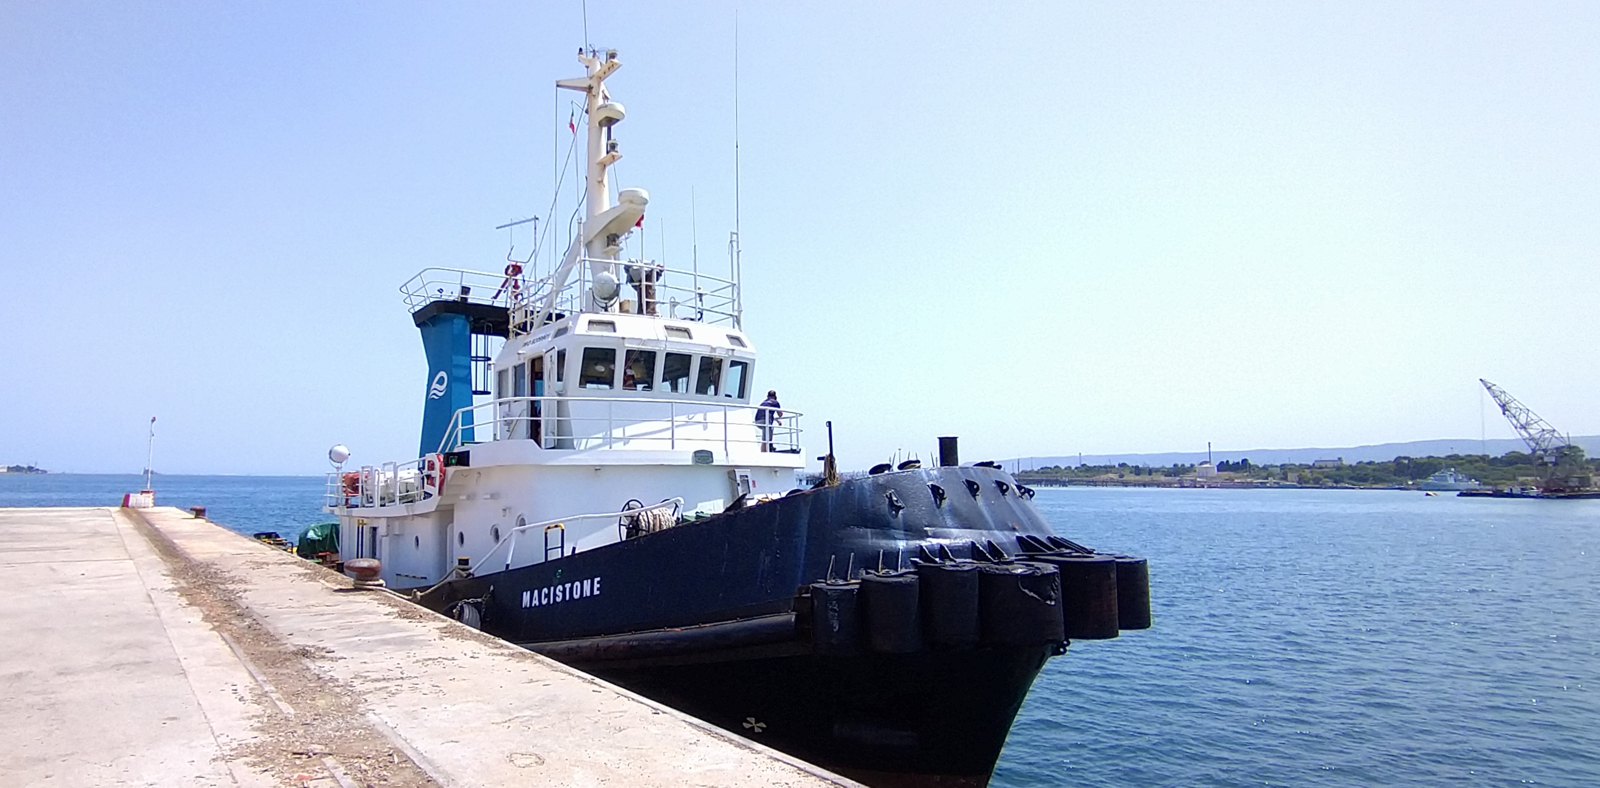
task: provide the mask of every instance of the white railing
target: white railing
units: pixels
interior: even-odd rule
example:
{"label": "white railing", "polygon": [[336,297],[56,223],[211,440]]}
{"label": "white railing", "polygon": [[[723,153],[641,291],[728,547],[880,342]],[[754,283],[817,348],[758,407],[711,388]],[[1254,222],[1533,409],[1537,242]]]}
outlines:
{"label": "white railing", "polygon": [[[741,295],[737,280],[696,271],[670,268],[651,260],[606,261],[583,258],[554,300],[552,312],[565,314],[600,311],[598,305],[588,302],[593,266],[615,265],[620,285],[614,311],[739,327],[741,322]],[[550,283],[545,279],[532,284],[523,297],[513,305],[512,320],[518,331],[525,333],[532,330]]]}
{"label": "white railing", "polygon": [[329,508],[384,506],[420,502],[427,497],[430,480],[426,472],[426,457],[404,462],[391,462],[376,466],[365,466],[353,471],[339,470],[328,474],[325,489],[325,504]]}
{"label": "white railing", "polygon": [[438,452],[451,452],[468,445],[507,440],[527,440],[547,449],[587,449],[680,450],[720,448],[725,454],[736,447],[784,453],[799,453],[799,412],[784,411],[767,426],[756,421],[759,406],[703,400],[614,397],[529,396],[498,399],[457,410],[444,436]]}
{"label": "white railing", "polygon": [[414,312],[435,301],[450,300],[509,308],[538,294],[532,291],[541,285],[548,285],[542,281],[533,281],[521,275],[509,275],[463,269],[432,267],[424,269],[405,282],[399,289],[408,308]]}
{"label": "white railing", "polygon": [[[605,310],[740,327],[742,313],[740,287],[736,280],[691,270],[670,268],[648,260],[608,261],[583,258],[549,307],[554,314],[602,311],[599,306],[588,302],[592,265],[615,265],[620,284],[617,298]],[[408,308],[414,312],[435,301],[450,300],[508,308],[515,331],[526,334],[534,330],[539,310],[545,306],[551,283],[550,276],[535,279],[525,275],[433,267],[421,271],[399,287]]]}
{"label": "white railing", "polygon": [[[576,515],[516,526],[507,533],[481,557],[467,568],[468,573],[476,574],[503,546],[508,546],[502,570],[508,570],[512,568],[517,540],[523,532],[537,528],[547,534],[553,529],[566,529],[564,524],[596,519],[618,518],[619,526],[622,518],[635,516],[645,512],[664,509],[677,509],[682,506],[683,498],[670,498],[659,503],[639,508],[613,512]],[[455,578],[453,574],[421,593],[425,595]],[[547,537],[544,556],[540,559],[540,563],[550,560]]]}
{"label": "white railing", "polygon": [[[584,514],[552,519],[536,523],[530,523],[514,527],[507,533],[482,557],[472,564],[469,571],[476,573],[503,546],[507,546],[503,569],[509,570],[513,564],[518,538],[522,532],[538,528],[546,533],[557,528],[564,530],[566,524],[589,520],[615,518],[620,523],[622,518],[636,516],[642,513],[662,509],[680,509],[684,501],[681,497],[668,499],[656,504],[617,512]],[[548,537],[543,548],[543,555],[539,562],[550,560],[550,548]],[[561,545],[565,547],[564,537]]]}

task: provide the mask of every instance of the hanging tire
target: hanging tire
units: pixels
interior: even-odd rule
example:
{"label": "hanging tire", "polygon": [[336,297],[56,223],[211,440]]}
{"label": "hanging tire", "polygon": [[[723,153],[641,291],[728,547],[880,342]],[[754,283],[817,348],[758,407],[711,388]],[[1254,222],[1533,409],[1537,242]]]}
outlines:
{"label": "hanging tire", "polygon": [[454,609],[454,619],[476,630],[482,630],[481,614],[476,604],[472,602],[459,602]]}

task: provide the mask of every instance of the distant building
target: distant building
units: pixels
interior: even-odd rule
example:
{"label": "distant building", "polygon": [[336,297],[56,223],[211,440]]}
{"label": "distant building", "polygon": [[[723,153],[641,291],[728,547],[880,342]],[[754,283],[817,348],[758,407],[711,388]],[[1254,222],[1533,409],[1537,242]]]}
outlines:
{"label": "distant building", "polygon": [[1217,474],[1217,468],[1209,462],[1201,462],[1196,467],[1196,473],[1198,478],[1214,478]]}
{"label": "distant building", "polygon": [[1336,468],[1344,466],[1344,460],[1340,457],[1332,459],[1318,459],[1313,462],[1313,468]]}

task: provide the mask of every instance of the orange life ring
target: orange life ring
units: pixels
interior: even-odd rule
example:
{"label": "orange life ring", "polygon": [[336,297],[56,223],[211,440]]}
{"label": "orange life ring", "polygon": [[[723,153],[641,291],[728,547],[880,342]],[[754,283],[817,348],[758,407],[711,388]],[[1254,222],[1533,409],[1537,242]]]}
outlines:
{"label": "orange life ring", "polygon": [[437,493],[442,493],[445,481],[446,471],[441,454],[431,454],[426,457],[424,468],[424,488]]}

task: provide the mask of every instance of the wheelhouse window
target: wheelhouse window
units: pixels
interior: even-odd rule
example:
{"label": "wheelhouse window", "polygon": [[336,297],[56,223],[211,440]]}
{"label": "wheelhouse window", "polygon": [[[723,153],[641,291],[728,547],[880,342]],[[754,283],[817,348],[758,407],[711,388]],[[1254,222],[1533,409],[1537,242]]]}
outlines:
{"label": "wheelhouse window", "polygon": [[673,339],[692,340],[692,334],[688,328],[673,326],[665,326],[664,329],[667,337]]}
{"label": "wheelhouse window", "polygon": [[558,350],[557,355],[555,373],[555,379],[558,384],[564,382],[567,363],[567,352],[565,348]]}
{"label": "wheelhouse window", "polygon": [[589,347],[583,349],[582,362],[578,387],[586,389],[609,389],[614,387],[616,368],[616,350],[612,348],[603,348]]}
{"label": "wheelhouse window", "polygon": [[523,397],[527,395],[527,371],[525,365],[519,364],[513,368],[513,379],[512,396],[517,397]]}
{"label": "wheelhouse window", "polygon": [[623,385],[624,390],[645,391],[652,391],[657,361],[657,355],[656,351],[634,350],[626,350],[624,370]]}
{"label": "wheelhouse window", "polygon": [[616,322],[607,320],[591,320],[587,322],[587,330],[592,333],[616,333]]}
{"label": "wheelhouse window", "polygon": [[736,347],[745,348],[748,346],[743,339],[737,335],[729,334],[727,338],[730,344]]}
{"label": "wheelhouse window", "polygon": [[747,396],[747,383],[749,379],[749,362],[734,360],[728,363],[725,396],[742,400]]}
{"label": "wheelhouse window", "polygon": [[696,380],[696,395],[718,396],[722,369],[722,360],[718,358],[707,356],[700,357],[698,374]]}
{"label": "wheelhouse window", "polygon": [[689,390],[689,384],[693,357],[687,354],[673,353],[665,353],[662,378],[662,390],[669,393],[687,394]]}

